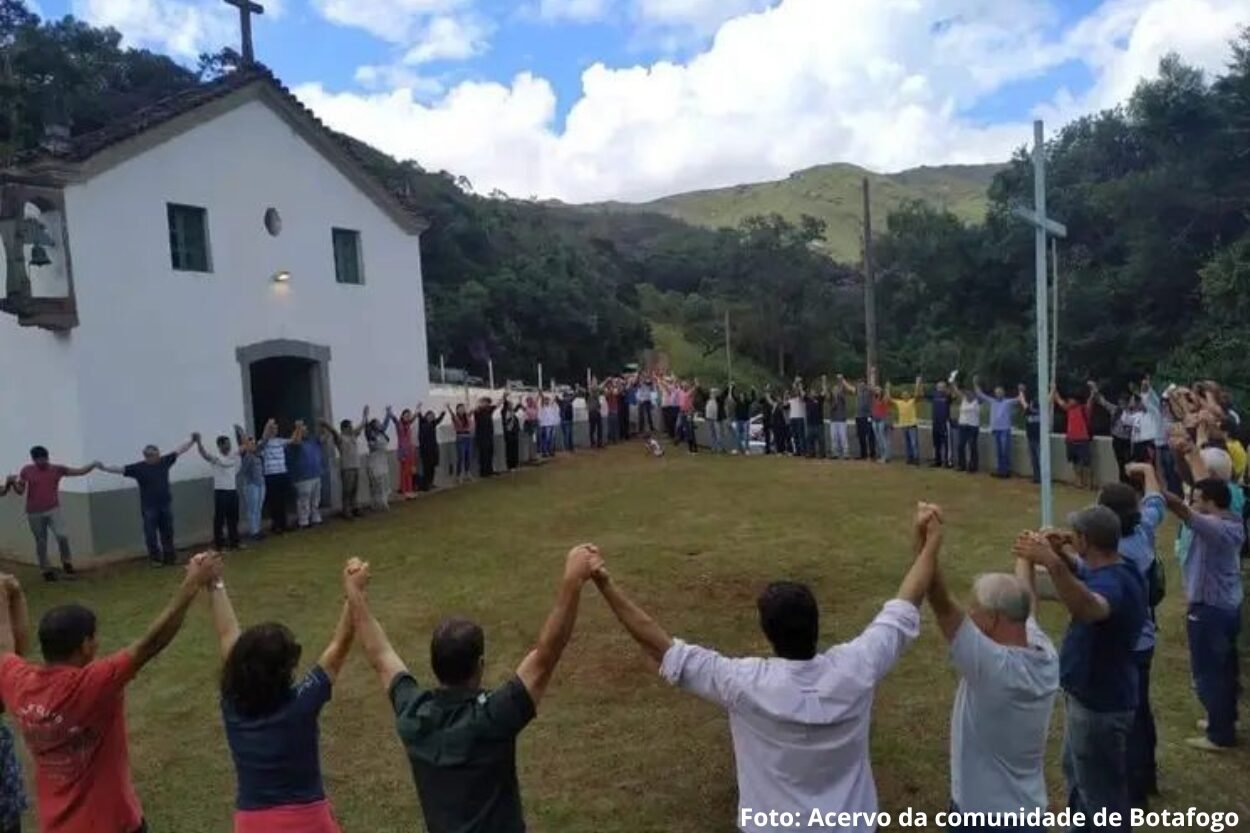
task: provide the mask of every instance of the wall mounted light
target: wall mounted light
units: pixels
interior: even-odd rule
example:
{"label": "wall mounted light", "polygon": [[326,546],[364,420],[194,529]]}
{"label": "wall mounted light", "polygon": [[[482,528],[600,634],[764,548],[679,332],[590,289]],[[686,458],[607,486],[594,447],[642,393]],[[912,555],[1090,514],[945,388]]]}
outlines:
{"label": "wall mounted light", "polygon": [[272,282],[280,284],[284,284],[290,282],[291,276],[290,271],[282,270],[275,273],[272,277]]}

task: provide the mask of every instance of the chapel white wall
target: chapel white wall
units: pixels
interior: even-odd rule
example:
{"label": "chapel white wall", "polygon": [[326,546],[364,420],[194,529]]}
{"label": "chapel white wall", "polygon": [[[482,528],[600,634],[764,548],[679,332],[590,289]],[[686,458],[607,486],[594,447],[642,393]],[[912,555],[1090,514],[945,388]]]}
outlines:
{"label": "chapel white wall", "polygon": [[[362,405],[414,404],[429,388],[419,245],[265,104],[255,101],[243,105],[66,191],[80,325],[72,334],[69,352],[75,354],[83,455],[116,464],[134,461],[145,442],[173,448],[195,429],[210,437],[244,421],[243,382],[235,348],[280,337],[329,346],[330,402],[334,418],[357,415]],[[170,202],[207,208],[212,273],[180,272],[171,268],[166,207]],[[363,287],[335,283],[331,227],[360,230],[365,280]],[[175,481],[207,476],[207,467],[194,455],[174,468]],[[67,487],[118,488],[117,478],[98,474]],[[270,237],[262,221],[268,206],[281,212],[283,232]],[[289,284],[274,284],[270,277],[281,269],[292,274]],[[69,377],[64,366],[49,367],[58,385]]]}

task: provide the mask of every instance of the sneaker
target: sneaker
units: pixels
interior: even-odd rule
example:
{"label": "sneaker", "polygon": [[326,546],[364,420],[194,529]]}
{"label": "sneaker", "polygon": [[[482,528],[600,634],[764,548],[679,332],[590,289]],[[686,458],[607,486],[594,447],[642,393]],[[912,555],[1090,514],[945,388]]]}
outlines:
{"label": "sneaker", "polygon": [[62,565],[62,569],[63,573],[67,576],[75,576],[76,572],[73,564],[65,561]]}
{"label": "sneaker", "polygon": [[1204,736],[1202,737],[1189,738],[1185,740],[1185,744],[1192,748],[1204,751],[1213,752],[1225,752],[1231,749],[1231,746],[1223,746],[1214,743]]}
{"label": "sneaker", "polygon": [[159,557],[155,558],[148,558],[148,565],[150,568],[157,569],[161,568],[165,566],[163,561]]}
{"label": "sneaker", "polygon": [[47,570],[42,573],[43,579],[47,582],[54,582],[58,581],[58,575],[55,571],[51,570]]}
{"label": "sneaker", "polygon": [[59,580],[71,582],[77,581],[78,577],[76,573],[71,570],[63,571]]}
{"label": "sneaker", "polygon": [[1197,721],[1196,726],[1199,731],[1204,733],[1208,731],[1209,727],[1209,720],[1206,718],[1202,718]]}

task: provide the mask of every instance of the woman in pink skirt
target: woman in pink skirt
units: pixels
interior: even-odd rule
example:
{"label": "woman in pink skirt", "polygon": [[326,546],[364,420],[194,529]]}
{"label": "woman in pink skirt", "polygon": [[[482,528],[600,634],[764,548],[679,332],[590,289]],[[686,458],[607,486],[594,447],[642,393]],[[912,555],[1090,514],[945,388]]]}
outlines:
{"label": "woman in pink skirt", "polygon": [[297,680],[294,675],[302,649],[285,625],[264,622],[241,632],[220,571],[207,588],[214,623],[224,661],[221,678],[221,711],[237,778],[234,833],[341,833],[323,787],[319,750],[319,717],[349,652],[355,634],[350,612],[345,604],[332,640],[312,669]]}

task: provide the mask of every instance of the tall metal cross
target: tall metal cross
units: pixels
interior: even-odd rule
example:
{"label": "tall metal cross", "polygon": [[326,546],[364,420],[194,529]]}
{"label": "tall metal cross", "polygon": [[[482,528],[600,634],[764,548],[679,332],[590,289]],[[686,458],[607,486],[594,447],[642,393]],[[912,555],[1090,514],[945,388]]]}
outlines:
{"label": "tall metal cross", "polygon": [[1033,151],[1035,207],[1033,211],[1019,207],[1012,212],[1035,228],[1036,284],[1037,393],[1039,408],[1039,461],[1041,488],[1041,521],[1043,526],[1051,526],[1053,521],[1052,466],[1050,434],[1052,412],[1049,399],[1051,370],[1049,366],[1047,236],[1067,238],[1067,227],[1047,216],[1046,196],[1044,126],[1040,119],[1034,122],[1034,146]]}
{"label": "tall metal cross", "polygon": [[222,0],[227,4],[235,7],[239,10],[242,41],[242,48],[241,53],[243,67],[251,66],[254,62],[254,56],[251,21],[251,14],[262,15],[264,11],[263,6],[250,0]]}

